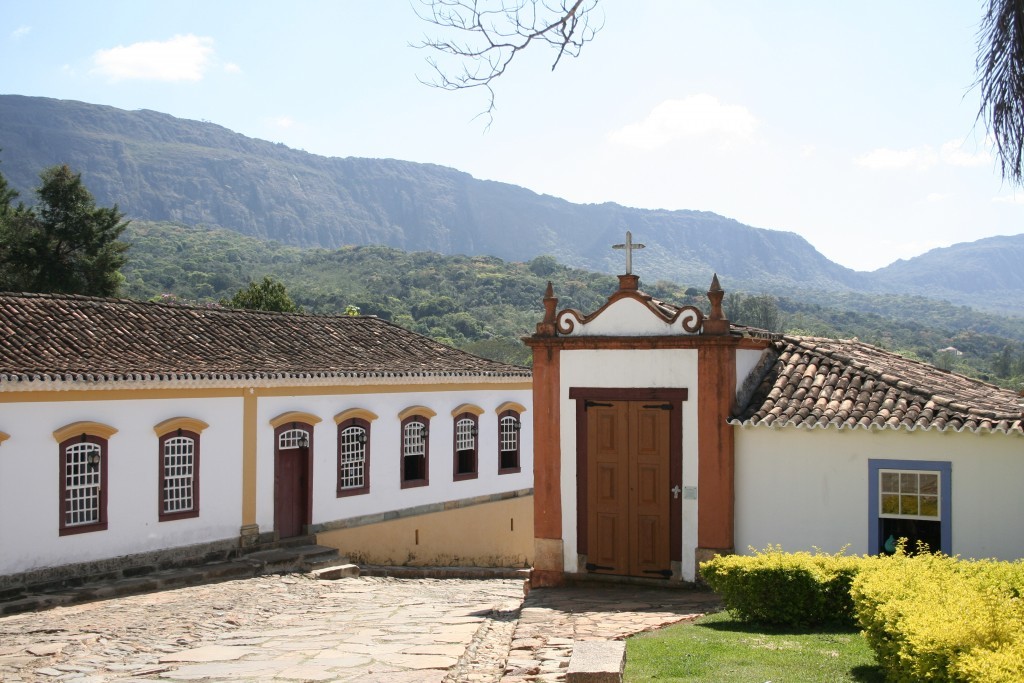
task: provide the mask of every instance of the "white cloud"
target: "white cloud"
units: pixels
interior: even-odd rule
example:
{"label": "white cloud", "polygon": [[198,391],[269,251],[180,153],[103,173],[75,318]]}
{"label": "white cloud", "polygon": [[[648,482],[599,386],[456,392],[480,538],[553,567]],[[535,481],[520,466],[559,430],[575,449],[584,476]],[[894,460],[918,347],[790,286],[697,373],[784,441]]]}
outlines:
{"label": "white cloud", "polygon": [[935,192],[927,194],[926,201],[930,203],[938,203],[946,200],[950,196],[947,194]]}
{"label": "white cloud", "polygon": [[225,72],[230,74],[241,73],[242,69],[238,64],[232,63],[226,63],[223,68]]}
{"label": "white cloud", "polygon": [[615,144],[646,150],[654,150],[680,140],[694,137],[713,138],[722,145],[750,138],[758,124],[757,119],[744,106],[723,104],[712,95],[699,94],[688,98],[667,100],[655,106],[643,121],[629,124],[609,134],[609,141]]}
{"label": "white cloud", "polygon": [[967,167],[971,167],[988,165],[992,163],[992,159],[988,152],[984,150],[972,152],[965,150],[962,141],[952,140],[942,145],[940,152],[943,163],[954,166]]}
{"label": "white cloud", "polygon": [[115,81],[130,79],[169,81],[201,81],[214,50],[212,38],[189,35],[177,35],[164,42],[149,41],[97,51],[93,56],[94,72],[104,75]]}
{"label": "white cloud", "polygon": [[987,151],[983,150],[971,152],[965,149],[961,141],[953,140],[942,144],[938,151],[930,145],[904,149],[877,148],[855,159],[856,163],[861,166],[874,169],[909,169],[926,170],[940,164],[959,167],[972,167],[990,164],[992,160]]}
{"label": "white cloud", "polygon": [[993,197],[992,201],[997,203],[1016,204],[1024,204],[1024,194],[1015,194],[1011,195],[1006,195]]}
{"label": "white cloud", "polygon": [[931,146],[926,145],[915,148],[896,150],[885,148],[879,148],[859,157],[855,160],[858,165],[874,169],[891,169],[914,168],[920,170],[924,170],[933,166],[939,162],[939,155]]}
{"label": "white cloud", "polygon": [[272,124],[278,127],[287,129],[292,127],[295,122],[290,116],[284,115],[271,120]]}
{"label": "white cloud", "polygon": [[24,25],[19,27],[10,33],[11,37],[16,40],[20,39],[31,32],[31,27]]}

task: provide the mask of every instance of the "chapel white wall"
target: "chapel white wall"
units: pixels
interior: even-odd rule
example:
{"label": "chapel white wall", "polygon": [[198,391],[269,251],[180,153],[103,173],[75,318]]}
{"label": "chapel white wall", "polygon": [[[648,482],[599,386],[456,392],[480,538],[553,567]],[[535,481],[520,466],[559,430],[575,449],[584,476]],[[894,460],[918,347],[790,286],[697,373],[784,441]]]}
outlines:
{"label": "chapel white wall", "polygon": [[[11,437],[0,445],[0,575],[76,562],[84,562],[237,537],[241,521],[241,446],[242,402],[231,398],[166,399],[7,403],[2,406],[2,427]],[[60,486],[59,447],[52,432],[78,420],[104,423],[119,430],[108,440],[107,491],[107,530],[60,536]],[[211,426],[202,432],[200,443],[200,517],[159,522],[159,443],[153,427],[162,421],[179,416],[198,418]]]}
{"label": "chapel white wall", "polygon": [[[657,388],[688,388],[688,399],[682,402],[683,487],[697,487],[697,409],[699,398],[697,380],[697,351],[693,349],[609,350],[563,350],[560,355],[561,388],[560,407],[562,426],[560,430],[562,521],[564,572],[579,572],[578,561],[576,467],[577,450],[575,425],[576,401],[569,398],[569,390],[573,387]],[[695,572],[694,554],[697,538],[697,501],[684,497],[682,504],[682,579],[692,582]]]}
{"label": "chapel white wall", "polygon": [[781,544],[786,551],[821,549],[832,553],[848,545],[848,554],[868,553],[869,520],[868,515],[869,459],[942,461],[951,463],[952,553],[967,557],[1013,560],[1024,557],[1024,499],[1019,492],[1024,476],[1024,439],[1016,436],[928,431],[882,431],[748,427],[736,429],[736,502],[735,535],[737,552],[748,552],[748,547],[760,549],[769,544]]}

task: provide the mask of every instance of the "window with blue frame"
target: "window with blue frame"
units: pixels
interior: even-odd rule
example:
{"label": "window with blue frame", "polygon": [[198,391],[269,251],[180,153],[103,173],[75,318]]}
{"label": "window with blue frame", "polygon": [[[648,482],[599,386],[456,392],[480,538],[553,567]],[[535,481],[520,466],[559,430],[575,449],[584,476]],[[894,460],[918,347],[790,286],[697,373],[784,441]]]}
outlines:
{"label": "window with blue frame", "polygon": [[869,553],[891,554],[901,539],[906,539],[906,550],[916,552],[920,544],[925,544],[930,551],[952,554],[951,533],[951,463],[938,461],[894,460],[872,459],[869,464]]}

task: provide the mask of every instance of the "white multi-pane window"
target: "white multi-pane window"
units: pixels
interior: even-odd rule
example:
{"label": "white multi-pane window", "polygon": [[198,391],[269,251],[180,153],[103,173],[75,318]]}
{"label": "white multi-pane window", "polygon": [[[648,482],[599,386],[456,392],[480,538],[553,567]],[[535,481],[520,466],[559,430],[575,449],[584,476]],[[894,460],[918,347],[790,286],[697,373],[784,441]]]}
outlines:
{"label": "white multi-pane window", "polygon": [[906,471],[880,469],[879,474],[879,517],[892,518],[939,520],[941,507],[940,492],[940,472],[924,470]]}
{"label": "white multi-pane window", "polygon": [[185,436],[177,436],[164,439],[163,452],[163,501],[162,510],[164,514],[171,514],[192,511],[195,505],[194,489],[196,444],[195,439]]}
{"label": "white multi-pane window", "polygon": [[478,431],[476,419],[469,414],[465,413],[457,416],[455,423],[455,432],[454,477],[458,480],[468,479],[477,477],[477,437]]}
{"label": "white multi-pane window", "polygon": [[425,485],[427,476],[427,424],[419,419],[411,419],[403,424],[403,445],[402,482],[403,486],[414,485]]}
{"label": "white multi-pane window", "polygon": [[520,466],[519,459],[519,441],[520,423],[518,415],[511,410],[501,416],[499,423],[499,473],[519,471]]}
{"label": "white multi-pane window", "polygon": [[360,426],[351,426],[341,430],[339,438],[339,490],[352,489],[357,489],[365,486],[365,472],[367,433],[365,428]]}
{"label": "white multi-pane window", "polygon": [[309,443],[309,434],[307,430],[298,428],[293,428],[281,432],[279,436],[279,449],[283,450],[288,449],[293,449],[303,447],[308,447]]}
{"label": "white multi-pane window", "polygon": [[64,527],[71,527],[101,523],[101,502],[102,470],[100,463],[102,453],[99,444],[82,442],[67,446],[65,450],[64,494]]}

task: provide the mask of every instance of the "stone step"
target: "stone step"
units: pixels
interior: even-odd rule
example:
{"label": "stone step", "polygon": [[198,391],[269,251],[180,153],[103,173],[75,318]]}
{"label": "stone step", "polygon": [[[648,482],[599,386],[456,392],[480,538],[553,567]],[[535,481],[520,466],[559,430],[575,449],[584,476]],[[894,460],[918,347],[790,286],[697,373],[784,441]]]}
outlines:
{"label": "stone step", "polygon": [[573,648],[565,678],[566,683],[622,683],[626,656],[624,641],[606,640],[582,641],[578,640],[573,642]]}
{"label": "stone step", "polygon": [[309,575],[316,579],[325,580],[336,580],[342,578],[356,577],[360,576],[360,570],[358,566],[354,564],[346,563],[342,564],[329,566],[312,570]]}

